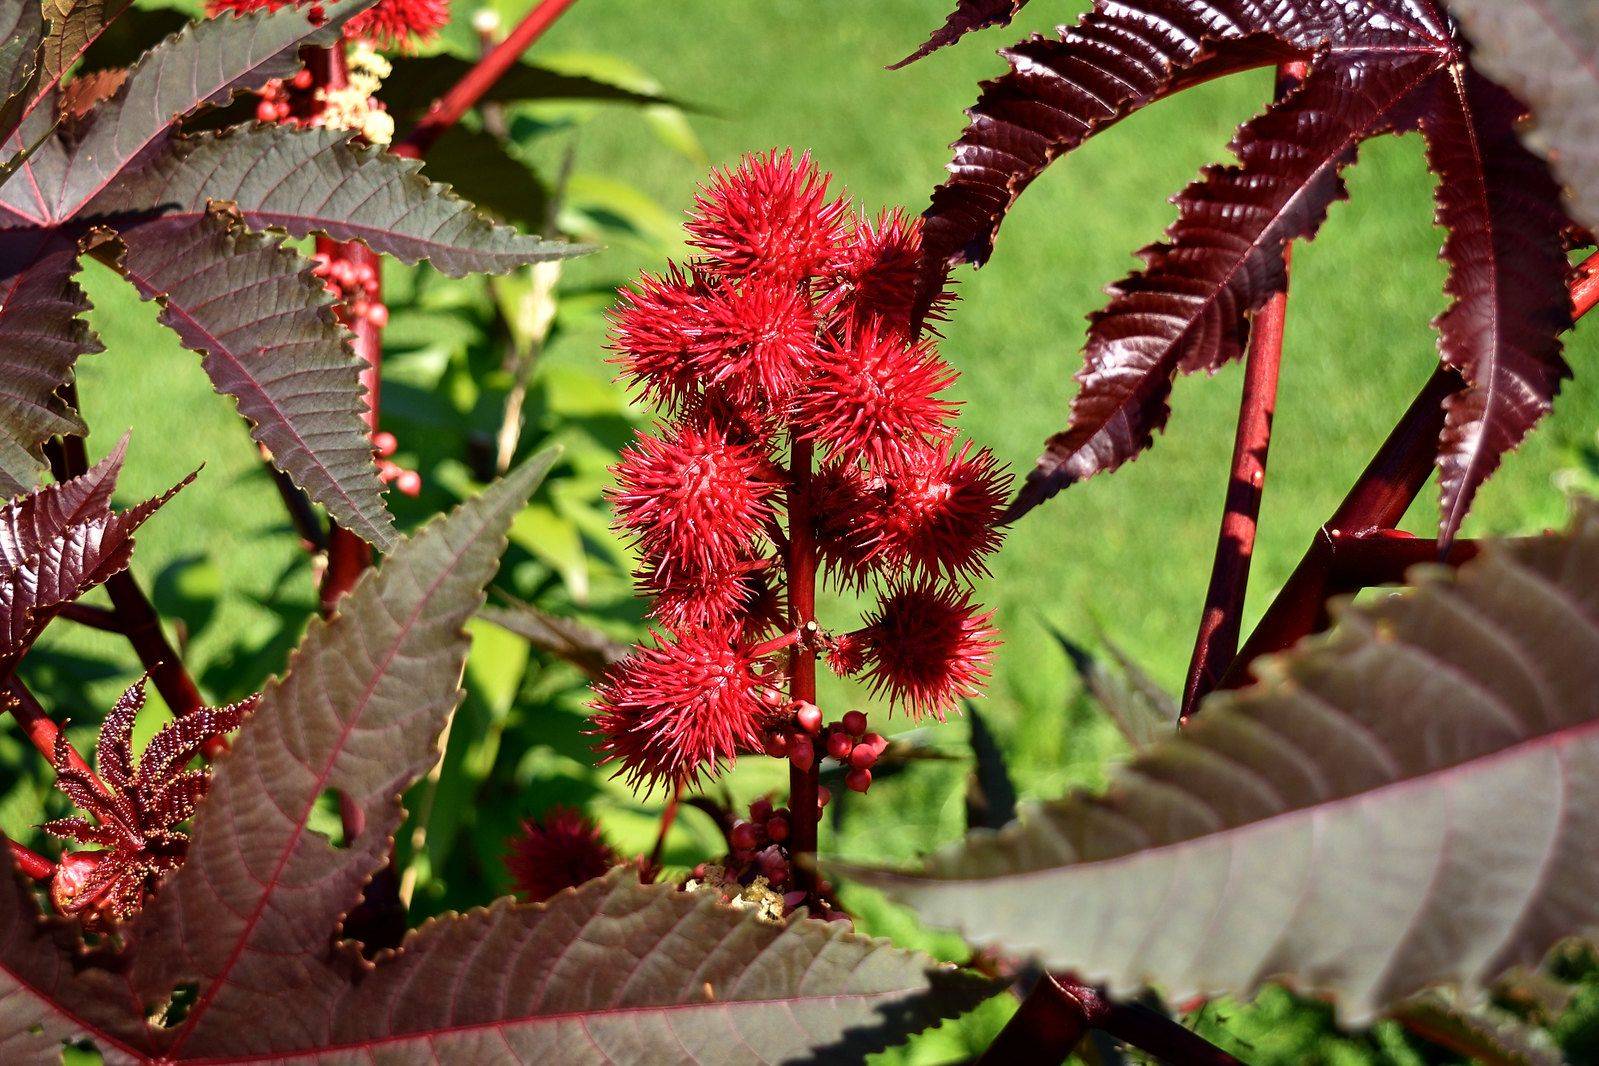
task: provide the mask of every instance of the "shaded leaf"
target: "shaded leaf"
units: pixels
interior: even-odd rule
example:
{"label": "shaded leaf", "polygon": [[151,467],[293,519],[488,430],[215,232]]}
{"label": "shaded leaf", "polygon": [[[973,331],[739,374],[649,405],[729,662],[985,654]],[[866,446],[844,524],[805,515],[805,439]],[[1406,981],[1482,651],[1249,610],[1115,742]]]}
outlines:
{"label": "shaded leaf", "polygon": [[1567,200],[1575,217],[1590,229],[1599,229],[1599,7],[1586,0],[1539,0],[1535,3],[1507,3],[1502,0],[1446,0],[1476,46],[1473,58],[1477,67],[1533,106],[1536,121],[1527,138],[1534,149],[1549,160],[1564,182]]}
{"label": "shaded leaf", "polygon": [[4,231],[0,239],[0,288],[6,293],[0,301],[0,492],[7,496],[31,489],[43,464],[42,443],[51,436],[82,431],[82,424],[55,393],[68,379],[79,355],[104,350],[81,315],[89,309],[89,301],[75,280],[77,245],[62,234],[34,230],[25,232]]}
{"label": "shaded leaf", "polygon": [[1489,547],[1456,574],[1429,567],[1412,573],[1416,588],[1369,606],[1346,607],[1334,633],[1260,665],[1255,688],[1214,697],[1183,735],[1149,749],[1116,775],[1104,796],[1076,795],[1026,814],[1017,826],[998,834],[974,834],[912,873],[848,866],[844,871],[912,906],[927,920],[1127,992],[1152,982],[1177,1002],[1196,994],[1247,993],[1274,975],[1335,996],[1344,1018],[1356,1022],[1437,982],[1478,986],[1516,965],[1536,962],[1559,938],[1599,928],[1599,865],[1591,846],[1599,813],[1599,511],[1586,509],[1569,534]]}
{"label": "shaded leaf", "polygon": [[593,678],[600,678],[616,663],[627,657],[630,649],[625,645],[575,620],[554,615],[521,601],[511,600],[509,606],[484,608],[480,613],[483,618],[524,638],[535,647],[577,667]]}
{"label": "shaded leaf", "polygon": [[31,0],[6,0],[0,7],[0,144],[10,140],[31,101],[42,70],[44,23],[40,7]]}
{"label": "shaded leaf", "polygon": [[953,44],[967,34],[984,28],[1007,25],[1029,0],[957,0],[955,9],[949,14],[943,26],[937,30],[912,54],[892,65],[889,69],[899,69],[943,47]]}
{"label": "shaded leaf", "polygon": [[521,265],[582,254],[587,248],[537,238],[489,221],[444,186],[428,181],[420,172],[420,163],[379,149],[354,145],[349,131],[250,125],[221,135],[204,133],[178,140],[156,161],[91,205],[88,212],[113,221],[118,214],[154,209],[173,222],[202,216],[211,201],[228,201],[252,229],[279,229],[297,237],[319,234],[342,240],[360,240],[376,251],[412,264],[424,259],[453,278],[470,273],[500,273]]}
{"label": "shaded leaf", "polygon": [[973,755],[973,768],[968,782],[966,806],[968,828],[1000,829],[1016,819],[1017,794],[1002,750],[984,718],[975,705],[968,703],[963,713],[970,727],[970,744]]}
{"label": "shaded leaf", "polygon": [[[479,104],[553,100],[586,100],[644,105],[685,106],[666,96],[617,81],[584,74],[564,72],[525,62],[514,65],[486,91]],[[416,118],[454,86],[470,71],[474,63],[449,55],[397,56],[391,59],[393,74],[386,80],[379,95],[390,111],[398,116]]]}
{"label": "shaded leaf", "polygon": [[488,132],[457,125],[446,132],[428,153],[424,171],[425,176],[449,186],[458,194],[504,221],[518,225],[533,233],[548,232],[550,218],[549,191],[531,168],[509,152],[504,141]]}
{"label": "shaded leaf", "polygon": [[258,88],[270,79],[289,76],[301,66],[300,49],[338,41],[343,24],[372,5],[377,0],[337,0],[322,6],[324,18],[313,27],[306,12],[291,4],[272,12],[260,11],[236,17],[224,16],[193,23],[155,47],[131,68],[124,90],[101,109],[85,135],[71,150],[66,168],[53,194],[52,218],[68,219],[167,132],[176,119],[201,107],[227,103],[238,92]]}
{"label": "shaded leaf", "polygon": [[1163,243],[1140,252],[1146,268],[1112,288],[1112,304],[1092,317],[1087,353],[1068,429],[1050,439],[1014,510],[1020,514],[1071,483],[1114,469],[1143,451],[1168,418],[1171,381],[1178,372],[1212,371],[1242,355],[1248,336],[1247,316],[1287,286],[1282,250],[1289,240],[1314,237],[1333,202],[1346,196],[1341,170],[1354,162],[1357,145],[1383,128],[1392,113],[1434,70],[1434,60],[1426,57],[1374,67],[1325,59],[1315,66],[1302,86],[1241,130],[1233,145],[1240,165],[1210,168],[1175,200],[1180,213]]}
{"label": "shaded leaf", "polygon": [[1099,638],[1116,663],[1117,669],[1113,670],[1085,647],[1051,626],[1051,631],[1080,679],[1134,751],[1141,750],[1158,741],[1169,738],[1177,728],[1180,710],[1175,699],[1162,688],[1118,646],[1101,633]]}
{"label": "shaded leaf", "polygon": [[281,238],[248,232],[220,213],[193,219],[163,219],[122,228],[120,238],[124,253],[116,265],[144,298],[161,302],[161,322],[175,331],[185,346],[203,354],[202,363],[218,392],[234,397],[256,440],[269,450],[275,464],[348,529],[381,548],[389,547],[393,536],[368,438],[358,360],[348,343],[348,332],[334,319],[333,299],[306,259],[282,246]]}
{"label": "shaded leaf", "polygon": [[43,0],[43,11],[49,27],[44,39],[43,62],[43,75],[49,82],[55,82],[68,72],[76,61],[82,57],[110,23],[132,6],[132,0]]}

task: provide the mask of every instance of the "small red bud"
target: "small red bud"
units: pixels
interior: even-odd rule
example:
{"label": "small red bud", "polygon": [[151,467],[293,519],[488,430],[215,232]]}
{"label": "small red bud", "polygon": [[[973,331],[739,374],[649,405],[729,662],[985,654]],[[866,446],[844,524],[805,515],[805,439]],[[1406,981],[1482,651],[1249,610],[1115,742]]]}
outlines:
{"label": "small red bud", "polygon": [[769,839],[779,844],[788,838],[790,831],[790,827],[786,818],[771,817],[765,824],[766,832]]}
{"label": "small red bud", "polygon": [[873,753],[875,757],[880,757],[886,749],[888,745],[888,740],[879,734],[874,733],[870,733],[862,738],[862,744],[867,746]]}
{"label": "small red bud", "polygon": [[421,477],[415,470],[403,470],[396,478],[394,482],[395,488],[404,495],[414,498],[419,495],[421,488]]}
{"label": "small red bud", "polygon": [[796,734],[789,740],[789,758],[794,767],[803,772],[809,771],[815,765],[815,751],[814,744],[809,736],[802,734]]}
{"label": "small red bud", "polygon": [[750,806],[750,820],[754,822],[765,822],[773,815],[773,809],[770,799],[763,797],[752,802]]}
{"label": "small red bud", "polygon": [[811,734],[819,733],[822,723],[822,713],[818,707],[812,703],[801,701],[796,705],[795,716],[797,722],[805,731]]}
{"label": "small red bud", "polygon": [[292,80],[292,84],[295,89],[303,91],[311,87],[313,79],[311,72],[306,69],[302,69],[295,74]]}
{"label": "small red bud", "polygon": [[392,433],[385,431],[379,431],[372,434],[372,440],[373,448],[379,456],[386,457],[392,456],[397,450],[397,440]]}
{"label": "small red bud", "polygon": [[868,745],[863,743],[855,746],[849,756],[849,763],[853,768],[862,769],[870,767],[877,761],[878,753]]}
{"label": "small red bud", "polygon": [[864,713],[858,710],[851,710],[842,717],[841,724],[848,733],[858,738],[865,734],[868,722],[867,717]]}
{"label": "small red bud", "polygon": [[739,821],[734,825],[729,834],[730,845],[736,850],[747,851],[755,849],[759,844],[759,833],[755,825],[745,821]]}
{"label": "small red bud", "polygon": [[823,786],[818,789],[818,808],[824,810],[831,798],[831,792],[827,787]]}
{"label": "small red bud", "polygon": [[827,751],[830,756],[841,761],[849,758],[852,750],[855,746],[854,741],[846,733],[839,731],[833,731],[828,734],[827,741]]}
{"label": "small red bud", "polygon": [[871,771],[863,767],[853,769],[846,775],[845,782],[848,788],[857,792],[864,793],[869,789],[872,779]]}
{"label": "small red bud", "polygon": [[257,120],[264,123],[269,123],[275,121],[277,117],[277,110],[276,105],[269,100],[263,99],[257,104],[256,113]]}
{"label": "small red bud", "polygon": [[764,748],[767,755],[774,758],[786,758],[789,752],[789,738],[787,734],[775,733],[768,736],[765,741]]}
{"label": "small red bud", "polygon": [[319,3],[315,3],[310,6],[307,12],[307,20],[313,26],[321,26],[326,20],[326,13],[323,5]]}
{"label": "small red bud", "polygon": [[366,319],[371,325],[377,328],[382,328],[387,325],[389,318],[389,312],[386,305],[374,302],[367,308]]}

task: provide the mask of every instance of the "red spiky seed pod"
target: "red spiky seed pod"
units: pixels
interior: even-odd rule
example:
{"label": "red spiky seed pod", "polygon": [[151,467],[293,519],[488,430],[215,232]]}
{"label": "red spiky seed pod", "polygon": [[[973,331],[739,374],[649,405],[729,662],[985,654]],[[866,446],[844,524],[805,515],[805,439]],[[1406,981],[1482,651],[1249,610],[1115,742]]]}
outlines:
{"label": "red spiky seed pod", "polygon": [[611,497],[618,522],[635,534],[642,550],[674,570],[702,572],[734,564],[749,548],[773,514],[772,497],[779,485],[766,458],[754,449],[731,441],[713,424],[702,430],[684,426],[672,428],[659,438],[641,434],[616,468],[618,486]]}
{"label": "red spiky seed pod", "polygon": [[762,572],[770,565],[766,560],[741,560],[709,569],[696,569],[674,566],[663,560],[647,561],[635,575],[637,586],[651,598],[651,617],[673,630],[742,623],[754,614],[753,608],[771,594]]}
{"label": "red spiky seed pod", "polygon": [[876,535],[866,517],[882,507],[882,484],[880,479],[869,478],[856,462],[822,464],[812,476],[806,494],[812,537],[818,558],[836,588],[863,588],[874,571]]}
{"label": "red spiky seed pod", "polygon": [[690,244],[706,254],[720,269],[738,276],[762,275],[796,281],[826,272],[836,260],[848,213],[847,201],[827,199],[828,177],[820,173],[807,153],[796,160],[791,149],[780,154],[775,151],[745,158],[735,170],[717,172],[696,197],[688,225]]}
{"label": "red spiky seed pod", "polygon": [[937,356],[930,345],[867,325],[851,329],[846,337],[825,347],[818,357],[818,371],[797,401],[795,423],[801,433],[821,443],[830,457],[861,457],[876,462],[896,455],[914,443],[944,436],[956,405],[936,396],[955,380],[955,372]]}
{"label": "red spiky seed pod", "polygon": [[[836,280],[840,312],[855,324],[873,323],[885,330],[910,335],[916,325],[913,321],[922,279],[922,220],[897,209],[880,213],[874,221],[868,218],[857,220],[846,240]],[[945,287],[933,296],[923,321],[943,321],[954,295]]]}
{"label": "red spiky seed pod", "polygon": [[756,275],[742,281],[722,283],[707,304],[706,344],[695,354],[695,367],[707,382],[723,386],[731,398],[742,403],[759,403],[769,409],[781,408],[798,385],[807,377],[815,361],[817,321],[808,297],[791,282]]}
{"label": "red spiky seed pod", "polygon": [[508,841],[504,862],[519,895],[529,902],[541,902],[567,888],[578,886],[603,875],[621,862],[620,856],[604,841],[600,829],[579,810],[556,806],[539,819],[524,819],[520,832]]}
{"label": "red spiky seed pod", "polygon": [[620,289],[620,304],[609,314],[612,324],[611,347],[622,370],[622,376],[644,399],[667,409],[677,409],[700,393],[701,375],[694,358],[705,345],[705,331],[710,321],[708,306],[714,295],[703,277],[674,263],[661,275],[642,274],[636,290]]}
{"label": "red spiky seed pod", "polygon": [[831,671],[841,677],[849,677],[860,673],[865,667],[868,648],[864,639],[858,634],[843,634],[833,638],[826,646],[825,661]]}
{"label": "red spiky seed pod", "polygon": [[593,733],[601,738],[597,746],[605,764],[615,760],[631,785],[650,791],[657,785],[695,784],[703,776],[714,777],[740,753],[764,750],[766,730],[781,716],[756,695],[770,682],[762,666],[725,626],[675,632],[668,638],[657,637],[657,647],[638,647],[595,686]]}
{"label": "red spiky seed pod", "polygon": [[884,487],[880,505],[866,514],[873,542],[882,559],[895,567],[914,566],[930,576],[965,577],[987,572],[982,560],[997,549],[1002,539],[998,526],[1008,500],[1008,479],[990,451],[948,441],[915,445],[885,460],[879,469]]}
{"label": "red spiky seed pod", "polygon": [[966,592],[955,588],[926,582],[894,586],[884,597],[860,634],[868,650],[866,677],[875,693],[885,691],[915,719],[930,712],[941,721],[960,699],[977,695],[987,678],[992,651],[999,645],[990,626],[991,614],[978,612]]}

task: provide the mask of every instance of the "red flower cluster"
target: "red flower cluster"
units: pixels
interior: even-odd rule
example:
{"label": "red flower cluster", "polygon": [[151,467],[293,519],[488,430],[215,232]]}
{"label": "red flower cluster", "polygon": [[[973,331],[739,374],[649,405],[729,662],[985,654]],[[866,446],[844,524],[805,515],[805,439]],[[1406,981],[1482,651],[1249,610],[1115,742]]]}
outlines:
{"label": "red flower cluster", "polygon": [[[612,500],[618,524],[632,536],[643,560],[638,579],[661,630],[597,686],[594,726],[600,749],[637,786],[692,784],[744,752],[783,752],[792,738],[815,746],[776,687],[783,653],[797,645],[820,653],[840,673],[860,673],[913,715],[943,715],[982,685],[994,643],[988,620],[963,588],[997,546],[1008,481],[989,451],[956,441],[953,403],[941,396],[957,374],[913,328],[921,249],[920,223],[896,211],[867,219],[827,192],[829,180],[807,158],[774,151],[717,174],[698,196],[687,229],[698,256],[626,291],[614,316],[614,345],[625,380],[666,412],[666,425],[624,451]],[[796,543],[807,544],[833,582],[883,594],[879,608],[858,632],[827,635],[789,615],[786,565]],[[881,742],[858,742],[861,732],[824,732],[863,790]],[[948,300],[942,293],[930,303],[936,320]]]}
{"label": "red flower cluster", "polygon": [[[449,0],[381,0],[376,5],[351,20],[345,27],[345,36],[352,40],[365,40],[382,49],[396,49],[406,47],[416,41],[430,41],[450,20]],[[208,0],[207,11],[212,17],[224,11],[242,13],[262,9],[275,11],[297,0]],[[313,19],[322,7],[321,3],[314,2],[309,5]]]}

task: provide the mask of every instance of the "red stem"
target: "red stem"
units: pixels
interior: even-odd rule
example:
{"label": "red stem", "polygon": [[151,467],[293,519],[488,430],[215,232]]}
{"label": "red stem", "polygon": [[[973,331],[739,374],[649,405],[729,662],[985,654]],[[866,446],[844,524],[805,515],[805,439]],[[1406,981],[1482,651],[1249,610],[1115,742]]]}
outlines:
{"label": "red stem", "polygon": [[69,603],[60,609],[58,616],[89,628],[119,634],[123,634],[123,627],[115,611],[93,605],[80,603]]}
{"label": "red stem", "polygon": [[1060,1066],[1092,1028],[1097,1029],[1162,1061],[1183,1066],[1241,1066],[1238,1060],[1163,1014],[1144,1006],[1120,1004],[1108,999],[1094,989],[1063,975],[1045,975],[1041,978],[1008,1023],[978,1061],[979,1066]]}
{"label": "red stem", "polygon": [[[1326,625],[1326,603],[1329,597],[1351,590],[1334,583],[1332,565],[1337,537],[1395,528],[1433,474],[1438,439],[1444,424],[1443,401],[1465,385],[1455,371],[1439,366],[1402,417],[1332,517],[1317,533],[1310,547],[1216,687],[1238,688],[1252,681],[1251,664],[1262,655],[1281,651]],[[1576,267],[1570,285],[1574,322],[1599,307],[1599,256],[1596,252]]]}
{"label": "red stem", "polygon": [[680,782],[674,788],[670,799],[661,816],[657,837],[649,859],[647,875],[652,882],[660,871],[667,838],[674,823],[682,800],[683,788]]}
{"label": "red stem", "polygon": [[[13,677],[5,687],[10,699],[8,708],[30,742],[53,766],[56,742],[61,733],[60,729],[20,679]],[[113,796],[112,791],[103,783],[76,749],[68,743],[66,747],[69,766],[88,775],[98,791],[108,798]]]}
{"label": "red stem", "polygon": [[6,844],[12,856],[15,866],[26,876],[35,881],[49,881],[55,872],[55,864],[44,856],[8,838]]}
{"label": "red stem", "polygon": [[427,114],[405,138],[393,146],[393,153],[408,158],[421,158],[444,133],[456,124],[507,71],[519,61],[523,54],[576,0],[542,0],[511,32],[508,36],[485,55],[463,78],[432,106]]}
{"label": "red stem", "polygon": [[[788,499],[789,543],[786,572],[791,628],[797,631],[815,624],[816,554],[812,536],[808,500],[812,469],[812,448],[810,442],[797,439],[791,443],[790,483]],[[821,760],[817,757],[806,771],[790,765],[790,804],[791,832],[789,849],[796,878],[800,878],[807,891],[815,892],[814,877],[809,863],[800,858],[817,852],[819,808],[819,767]],[[799,641],[791,648],[789,664],[789,695],[794,701],[816,702],[816,654],[811,641]]]}
{"label": "red stem", "polygon": [[[1184,690],[1181,717],[1185,722],[1237,653],[1267,469],[1267,460],[1276,405],[1288,301],[1287,277],[1293,251],[1290,244],[1283,249],[1285,287],[1254,314],[1224,509],[1209,586]],[[1279,67],[1275,96],[1279,101],[1301,82],[1308,70],[1303,62],[1294,62]]]}

